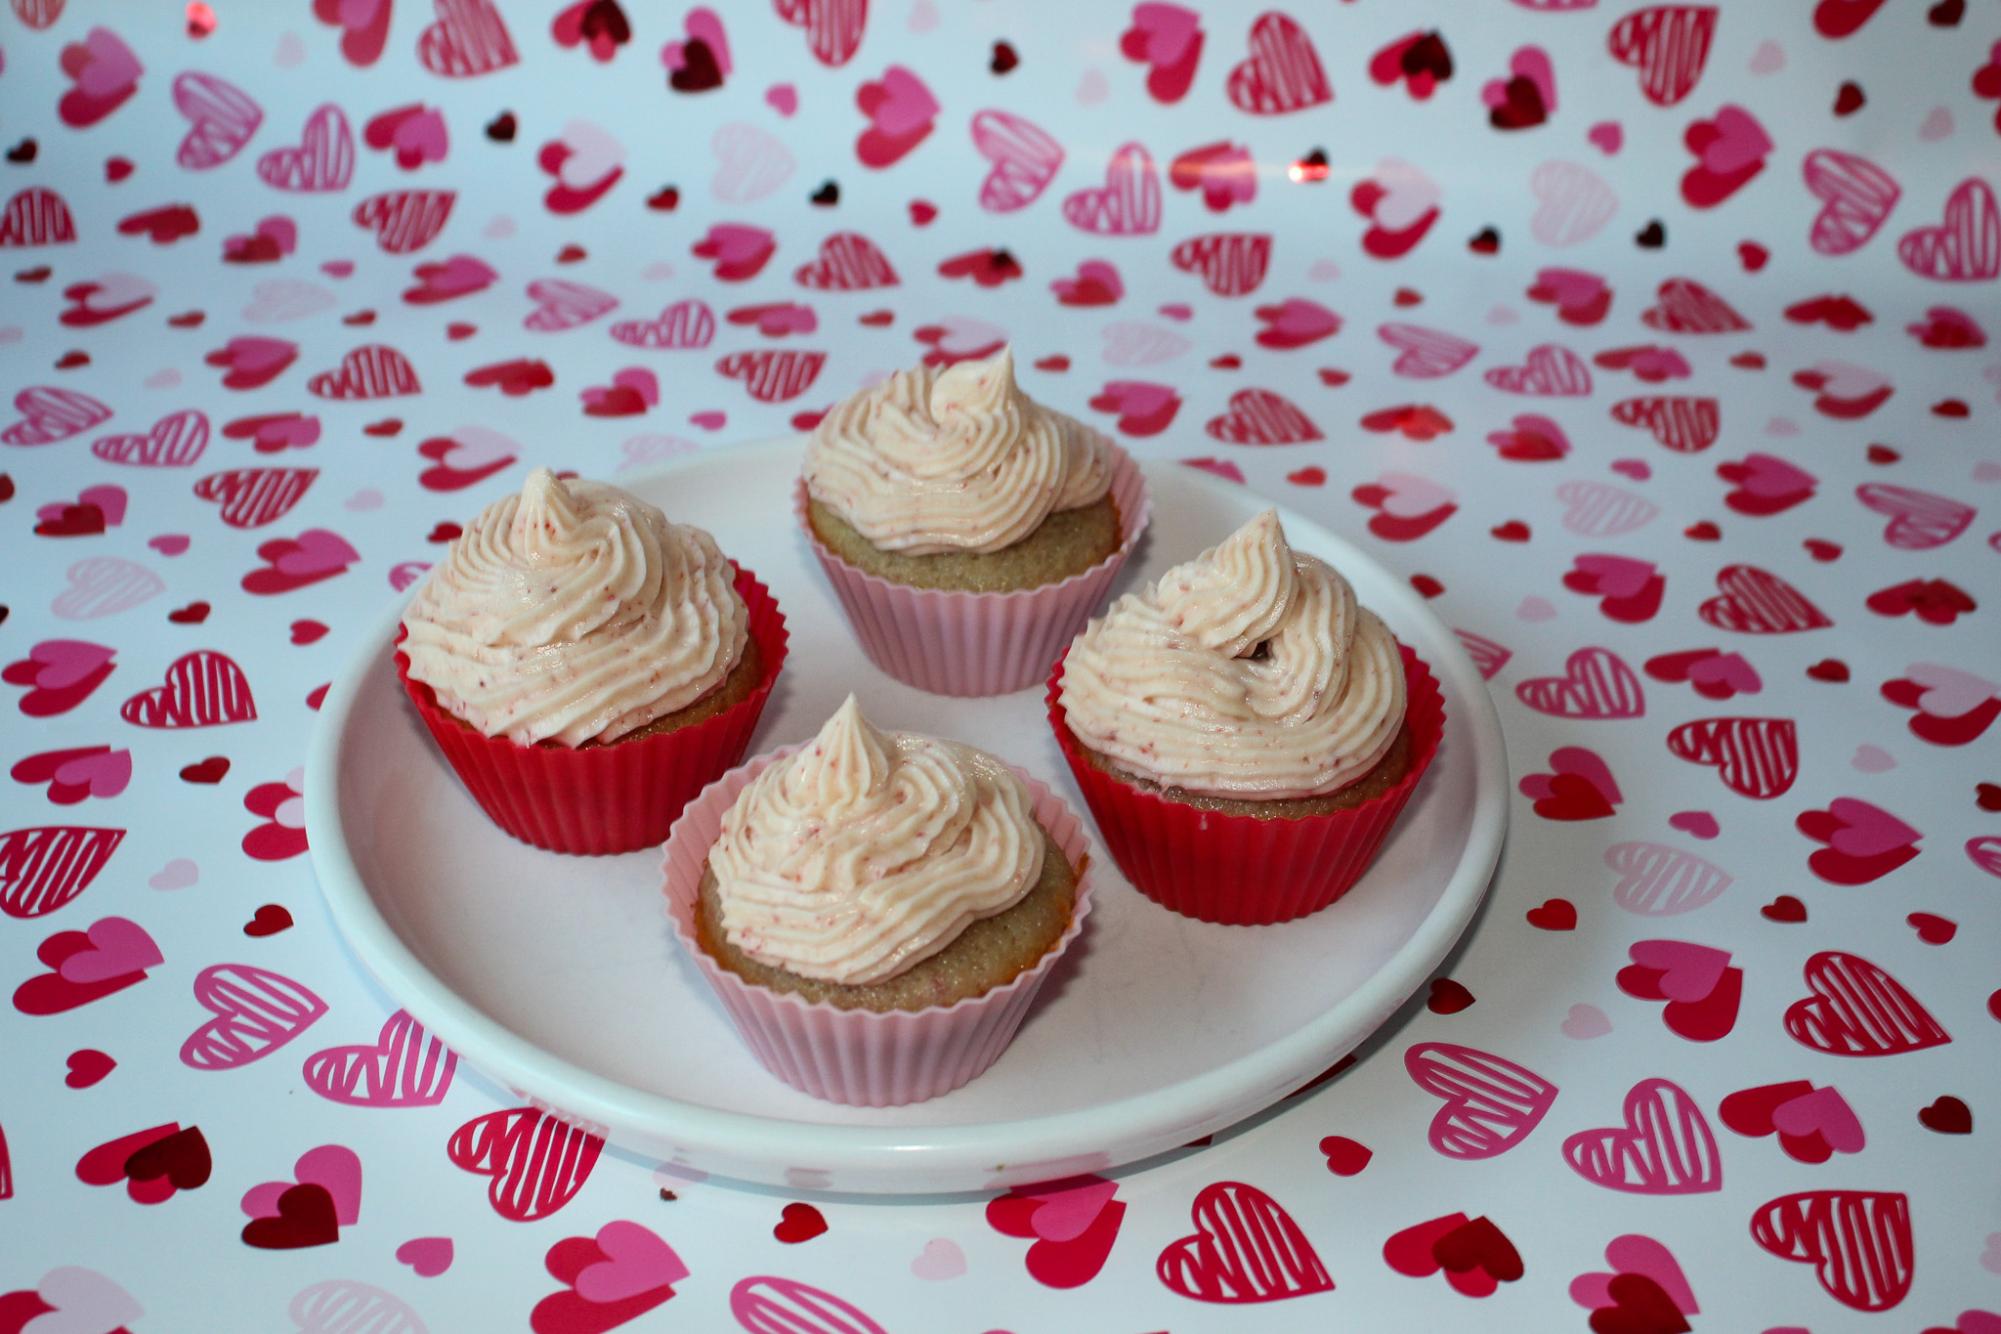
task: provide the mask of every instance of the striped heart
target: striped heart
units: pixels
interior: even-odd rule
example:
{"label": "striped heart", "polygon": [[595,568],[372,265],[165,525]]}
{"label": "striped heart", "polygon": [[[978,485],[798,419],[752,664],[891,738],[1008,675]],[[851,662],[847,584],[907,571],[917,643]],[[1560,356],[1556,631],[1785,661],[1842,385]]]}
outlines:
{"label": "striped heart", "polygon": [[1268,234],[1213,234],[1190,238],[1177,245],[1170,254],[1170,262],[1179,270],[1199,276],[1208,290],[1218,296],[1231,297],[1249,294],[1262,284],[1269,266],[1273,239]]}
{"label": "striped heart", "polygon": [[1200,1190],[1190,1209],[1196,1231],[1169,1244],[1157,1257],[1157,1274],[1163,1284],[1180,1295],[1209,1303],[1255,1303],[1288,1299],[1332,1290],[1335,1284],[1310,1241],[1284,1207],[1262,1191],[1243,1182],[1216,1182]]}
{"label": "striped heart", "polygon": [[194,485],[194,494],[199,498],[219,504],[223,521],[231,527],[246,529],[259,527],[281,518],[297,504],[319,474],[316,468],[243,468],[212,474],[201,479]]}
{"label": "striped heart", "polygon": [[1833,626],[1833,622],[1800,592],[1784,580],[1753,566],[1733,565],[1724,568],[1717,576],[1718,595],[1703,602],[1697,610],[1701,619],[1716,628],[1743,633],[1767,634],[1794,633]]}
{"label": "striped heart", "polygon": [[247,964],[223,963],[204,969],[193,981],[194,998],[215,1017],[197,1029],[182,1043],[180,1058],[187,1066],[206,1071],[235,1069],[261,1059],[299,1036],[326,1012],[326,1004],[308,988],[280,974]]}
{"label": "striped heart", "polygon": [[1566,505],[1561,520],[1568,531],[1595,538],[1619,536],[1643,527],[1660,514],[1658,506],[1640,495],[1609,484],[1590,479],[1573,479],[1559,485],[1553,494]]}
{"label": "striped heart", "polygon": [[89,887],[125,837],[126,830],[78,826],[47,826],[16,829],[0,835],[0,911],[11,917],[26,919],[47,915],[66,905]]}
{"label": "striped heart", "polygon": [[1663,282],[1657,290],[1658,303],[1641,314],[1642,323],[1659,331],[1682,334],[1714,334],[1747,330],[1752,327],[1728,302],[1703,285],[1690,279],[1674,278]]}
{"label": "striped heart", "polygon": [[1445,1156],[1465,1160],[1490,1158],[1505,1152],[1530,1135],[1554,1103],[1558,1088],[1533,1072],[1513,1062],[1473,1048],[1442,1042],[1415,1043],[1405,1054],[1406,1071],[1418,1085],[1446,1102],[1431,1120],[1427,1137],[1433,1149]]}
{"label": "striped heart", "polygon": [[1891,1310],[1907,1296],[1915,1266],[1908,1198],[1901,1192],[1822,1190],[1785,1195],[1766,1202],[1751,1218],[1751,1232],[1759,1247],[1784,1260],[1814,1265],[1822,1288],[1839,1302],[1862,1312]]}
{"label": "striped heart", "polygon": [[157,420],[145,435],[125,434],[102,437],[92,442],[91,454],[108,462],[137,467],[185,467],[197,461],[207,448],[211,425],[200,410],[190,409],[166,415]]}
{"label": "striped heart", "polygon": [[691,298],[676,302],[664,308],[657,319],[622,321],[611,325],[610,334],[614,340],[623,344],[647,350],[673,350],[706,348],[713,339],[717,327],[713,311],[700,300]]}
{"label": "striped heart", "polygon": [[1790,789],[1798,775],[1799,762],[1796,724],[1790,719],[1760,718],[1713,718],[1696,720],[1677,727],[1668,734],[1667,746],[1676,756],[1694,763],[1715,766],[1727,787],[1739,794],[1757,800],[1773,799]]}
{"label": "striped heart", "polygon": [[1518,683],[1516,693],[1523,703],[1540,713],[1583,720],[1611,720],[1642,717],[1645,713],[1644,689],[1638,674],[1611,649],[1588,646],[1569,655],[1564,676],[1532,678]]}
{"label": "striped heart", "polygon": [[1865,483],[1856,488],[1857,497],[1865,507],[1890,519],[1883,535],[1888,546],[1903,550],[1922,550],[1944,545],[1963,533],[1977,515],[1974,507],[1942,495],[1881,483]]}
{"label": "striped heart", "polygon": [[1672,1195],[1712,1192],[1722,1189],[1722,1167],[1715,1137],[1699,1105],[1682,1089],[1665,1079],[1649,1078],[1634,1085],[1623,1101],[1624,1126],[1582,1130],[1565,1139],[1563,1154],[1572,1169],[1596,1185],[1637,1194]]}
{"label": "striped heart", "polygon": [[411,1107],[437,1105],[451,1086],[457,1056],[401,1009],[386,1019],[374,1043],[329,1047],[308,1056],[301,1070],[307,1086],[328,1100],[349,1105],[376,1107]]}
{"label": "striped heart", "polygon": [[1700,908],[1727,890],[1735,878],[1704,859],[1666,845],[1644,841],[1630,841],[1612,845],[1604,855],[1605,866],[1621,875],[1611,891],[1614,902],[1624,910],[1645,916],[1670,916]]}
{"label": "striped heart", "polygon": [[859,233],[843,232],[830,235],[821,244],[816,258],[794,270],[795,282],[810,289],[836,291],[864,290],[897,285],[900,281],[894,268],[876,245]]}
{"label": "striped heart", "polygon": [[1872,1057],[1904,1053],[1948,1044],[1952,1039],[1928,1010],[1891,975],[1865,958],[1838,951],[1822,951],[1811,956],[1804,967],[1805,981],[1812,995],[1794,1002],[1785,1012],[1784,1024],[1789,1036],[1806,1047],[1831,1055]]}
{"label": "striped heart", "polygon": [[603,1139],[537,1109],[524,1107],[487,1113],[462,1124],[452,1135],[446,1148],[452,1163],[464,1170],[492,1178],[487,1196],[495,1212],[512,1221],[525,1222],[549,1216],[567,1204],[586,1182],[603,1147]]}
{"label": "striped heart", "polygon": [[766,403],[787,401],[805,392],[813,383],[826,361],[826,354],[818,351],[759,350],[733,353],[718,360],[716,370],[722,377],[744,381],[753,399]]}
{"label": "striped heart", "polygon": [[1097,235],[1126,236],[1150,234],[1159,229],[1162,213],[1162,190],[1154,161],[1144,146],[1136,141],[1122,144],[1107,162],[1104,186],[1076,191],[1065,198],[1061,209],[1065,220],[1078,229]]}
{"label": "striped heart", "polygon": [[246,675],[234,661],[218,651],[202,650],[184,655],[169,666],[164,683],[133,695],[121,706],[120,715],[127,722],[141,727],[168,729],[208,727],[256,720],[257,713]]}
{"label": "striped heart", "polygon": [[1622,424],[1647,428],[1660,445],[1676,452],[1695,453],[1706,449],[1714,443],[1720,430],[1720,409],[1717,399],[1662,396],[1623,400],[1612,407],[1611,416]]}

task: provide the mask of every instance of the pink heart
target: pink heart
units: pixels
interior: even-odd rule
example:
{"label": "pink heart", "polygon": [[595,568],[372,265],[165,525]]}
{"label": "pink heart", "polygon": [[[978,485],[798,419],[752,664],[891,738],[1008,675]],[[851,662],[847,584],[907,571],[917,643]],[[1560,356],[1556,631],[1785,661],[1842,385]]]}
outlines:
{"label": "pink heart", "polygon": [[1132,11],[1132,31],[1142,35],[1141,51],[1126,51],[1130,57],[1157,67],[1172,67],[1180,61],[1190,42],[1198,33],[1200,14],[1178,5],[1159,3],[1140,3]]}
{"label": "pink heart", "polygon": [[1032,1192],[1028,1197],[1042,1202],[1030,1216],[1030,1224],[1038,1238],[1057,1243],[1069,1242],[1084,1234],[1116,1194],[1117,1183],[1109,1180],[1095,1179],[1084,1184],[1051,1192]]}
{"label": "pink heart", "polygon": [[1611,471],[1638,481],[1645,481],[1651,477],[1651,470],[1648,464],[1640,460],[1625,459],[1616,461],[1611,466]]}
{"label": "pink heart", "polygon": [[726,414],[721,411],[709,410],[691,414],[689,418],[690,423],[702,429],[709,430],[719,430],[726,424]]}
{"label": "pink heart", "polygon": [[277,1216],[280,1198],[294,1184],[317,1184],[326,1190],[333,1201],[337,1224],[349,1227],[358,1221],[361,1196],[362,1174],[361,1161],[352,1150],[340,1145],[329,1144],[310,1149],[295,1161],[294,1181],[261,1183],[247,1191],[240,1201],[241,1210],[251,1218]]}
{"label": "pink heart", "polygon": [[1721,829],[1713,815],[1704,811],[1684,811],[1672,814],[1668,820],[1669,826],[1701,839],[1711,839],[1716,837]]}
{"label": "pink heart", "polygon": [[596,1232],[596,1247],[608,1257],[585,1267],[577,1276],[574,1289],[587,1301],[602,1304],[617,1302],[688,1278],[688,1269],[673,1248],[648,1229],[636,1223],[615,1219]]}
{"label": "pink heart", "polygon": [[[1654,1281],[1684,1315],[1695,1314],[1700,1310],[1685,1276],[1671,1253],[1657,1240],[1637,1234],[1626,1234],[1614,1239],[1605,1249],[1606,1260],[1619,1273],[1639,1274]],[[1616,1305],[1607,1288],[1615,1273],[1593,1272],[1580,1275],[1573,1280],[1569,1290],[1572,1301],[1591,1310]]]}
{"label": "pink heart", "polygon": [[395,1259],[407,1265],[420,1277],[434,1277],[445,1272],[451,1266],[454,1256],[454,1243],[450,1237],[417,1237],[401,1244],[395,1252]]}
{"label": "pink heart", "polygon": [[83,985],[149,969],[165,962],[157,945],[143,927],[125,918],[107,917],[94,922],[86,931],[91,947],[64,958],[57,971],[63,979],[74,984]]}
{"label": "pink heart", "polygon": [[1755,693],[1762,689],[1762,682],[1755,670],[1741,655],[1734,653],[1719,653],[1692,663],[1688,670],[1688,680],[1694,685],[1729,685],[1734,693]]}
{"label": "pink heart", "polygon": [[1760,124],[1747,112],[1732,103],[1721,108],[1710,123],[1716,135],[1703,149],[1701,160],[1704,167],[1719,175],[1727,175],[1760,161],[1773,150],[1774,145]]}
{"label": "pink heart", "polygon": [[1855,798],[1841,797],[1831,802],[1827,810],[1842,826],[1831,834],[1827,844],[1834,850],[1852,857],[1865,858],[1907,847],[1919,840],[1922,834],[1885,810]]}
{"label": "pink heart", "polygon": [[116,650],[84,641],[64,640],[48,640],[36,644],[29,650],[28,659],[39,666],[32,683],[39,689],[55,691],[63,689],[89,676],[114,657]]}
{"label": "pink heart", "polygon": [[1835,1088],[1829,1086],[1815,1089],[1781,1104],[1773,1110],[1771,1119],[1774,1129],[1788,1136],[1806,1137],[1819,1132],[1831,1148],[1846,1153],[1858,1152],[1864,1147],[1865,1137],[1863,1129],[1850,1106]]}
{"label": "pink heart", "polygon": [[1579,572],[1596,576],[1596,595],[1616,598],[1637,595],[1658,572],[1654,563],[1613,555],[1587,554],[1575,558],[1575,567]]}
{"label": "pink heart", "polygon": [[764,96],[767,103],[782,116],[790,118],[795,112],[798,105],[798,96],[796,88],[790,83],[775,84],[767,90]]}
{"label": "pink heart", "polygon": [[1598,1006],[1580,1003],[1571,1005],[1560,1028],[1564,1035],[1577,1040],[1590,1040],[1612,1031],[1612,1025],[1608,1017]]}
{"label": "pink heart", "polygon": [[1378,480],[1388,493],[1378,508],[1384,513],[1399,518],[1414,518],[1428,515],[1442,506],[1454,503],[1457,498],[1452,491],[1426,478],[1400,473],[1385,473]]}
{"label": "pink heart", "polygon": [[1588,141],[1609,155],[1618,154],[1623,144],[1623,129],[1618,122],[1605,121],[1594,124],[1588,131],[1586,136]]}
{"label": "pink heart", "polygon": [[1866,743],[1857,747],[1851,759],[1851,767],[1863,773],[1877,773],[1886,772],[1896,767],[1895,757],[1879,746]]}
{"label": "pink heart", "polygon": [[30,1320],[20,1328],[33,1334],[93,1334],[134,1324],[145,1314],[143,1308],[114,1281],[94,1271],[76,1266],[63,1266],[48,1271],[36,1286],[35,1292],[47,1306],[56,1308]]}
{"label": "pink heart", "polygon": [[884,96],[875,106],[870,118],[876,129],[893,138],[914,132],[932,121],[941,109],[930,91],[916,75],[899,65],[891,65],[875,86],[882,89]]}
{"label": "pink heart", "polygon": [[1925,713],[1942,718],[1956,718],[1971,712],[1992,697],[2001,694],[2001,685],[1970,673],[1935,663],[1919,663],[1908,666],[1904,676],[1926,688],[1918,700],[1918,706]]}
{"label": "pink heart", "polygon": [[179,534],[163,534],[149,539],[148,546],[169,557],[176,557],[189,549],[191,543],[189,537]]}
{"label": "pink heart", "polygon": [[86,787],[91,796],[101,798],[113,797],[124,791],[132,775],[131,751],[125,749],[79,756],[60,765],[52,776],[57,784],[67,787]]}
{"label": "pink heart", "polygon": [[1729,952],[1689,942],[1656,939],[1634,942],[1629,951],[1632,961],[1640,967],[1662,971],[1662,975],[1657,984],[1662,994],[1670,1000],[1698,1003],[1713,993],[1722,977],[1731,957]]}
{"label": "pink heart", "polygon": [[360,559],[360,554],[343,538],[327,529],[306,529],[295,541],[297,546],[277,559],[274,566],[280,573],[297,576],[344,569]]}
{"label": "pink heart", "polygon": [[1786,497],[1816,487],[1818,479],[1784,459],[1763,453],[1754,453],[1745,457],[1737,466],[1741,474],[1733,479],[1736,485],[1756,496],[1769,498]]}

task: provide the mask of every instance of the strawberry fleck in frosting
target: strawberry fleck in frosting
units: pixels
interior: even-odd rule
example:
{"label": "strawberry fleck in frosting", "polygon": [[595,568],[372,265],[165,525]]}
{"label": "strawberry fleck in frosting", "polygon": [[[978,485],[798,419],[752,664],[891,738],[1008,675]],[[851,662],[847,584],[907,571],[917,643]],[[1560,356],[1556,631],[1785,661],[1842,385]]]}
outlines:
{"label": "strawberry fleck in frosting", "polygon": [[1046,845],[1027,788],[1001,762],[969,746],[928,737],[880,731],[867,721],[852,694],[809,744],[760,773],[729,808],[710,856],[725,938],[755,960],[806,977],[857,986],[892,978],[950,945],[968,925],[1019,903],[1040,878]]}
{"label": "strawberry fleck in frosting", "polygon": [[1152,588],[1122,597],[1075,640],[1063,667],[1061,702],[1076,738],[1126,771],[1163,786],[1219,797],[1255,800],[1302,798],[1331,793],[1363,777],[1390,747],[1404,719],[1405,685],[1398,644],[1380,619],[1359,605],[1347,580],[1321,560],[1291,550],[1274,510],[1266,510],[1213,549],[1166,572]]}
{"label": "strawberry fleck in frosting", "polygon": [[461,535],[412,601],[403,619],[410,678],[431,685],[441,706],[484,734],[528,744],[549,740],[572,746],[594,739],[607,742],[693,703],[719,685],[742,657],[748,636],[746,607],[734,588],[735,570],[705,530],[671,523],[659,509],[608,483],[559,479],[546,468],[531,472],[521,491],[490,504]]}
{"label": "strawberry fleck in frosting", "polygon": [[1033,402],[1016,383],[1011,349],[1005,348],[990,358],[902,371],[839,404],[815,427],[804,468],[809,492],[880,549],[916,555],[956,551],[995,553],[1030,536],[1053,513],[1092,505],[1108,492],[1112,468],[1109,441],[1085,424]]}

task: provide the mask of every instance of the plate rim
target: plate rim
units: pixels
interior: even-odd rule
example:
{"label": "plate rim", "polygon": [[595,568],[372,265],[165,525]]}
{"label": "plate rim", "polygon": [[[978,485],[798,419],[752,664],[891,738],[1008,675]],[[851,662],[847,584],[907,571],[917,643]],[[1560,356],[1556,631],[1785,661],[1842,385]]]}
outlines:
{"label": "plate rim", "polygon": [[[1457,944],[1485,897],[1496,869],[1508,822],[1506,758],[1498,714],[1485,683],[1454,632],[1413,592],[1401,592],[1398,621],[1421,620],[1435,641],[1426,657],[1443,680],[1471,749],[1475,794],[1465,850],[1437,901],[1405,942],[1349,995],[1303,1027],[1219,1066],[1163,1088],[1069,1111],[1023,1119],[923,1126],[817,1125],[783,1117],[701,1106],[639,1089],[576,1065],[506,1028],[430,970],[389,924],[357,869],[339,813],[339,760],[358,697],[389,645],[410,595],[398,594],[368,628],[329,687],[309,743],[304,793],[310,862],[330,914],[355,958],[393,1000],[455,1053],[503,1086],[617,1143],[638,1137],[683,1146],[675,1161],[703,1168],[702,1158],[774,1164],[773,1185],[785,1164],[806,1157],[834,1183],[828,1188],[862,1193],[935,1194],[982,1187],[923,1185],[918,1173],[994,1179],[1011,1164],[1061,1163],[1104,1157],[1108,1138],[1153,1145],[1086,1170],[1109,1170],[1163,1152],[1189,1125],[1229,1125],[1278,1101],[1374,1033]],[[797,451],[801,436],[722,447],[619,477],[620,487],[642,486],[693,468]],[[1346,561],[1368,564],[1403,590],[1396,574],[1326,525],[1259,493],[1278,511],[1282,523],[1309,526]],[[1136,460],[1144,470],[1238,497],[1245,489],[1168,460]],[[720,1168],[717,1175],[753,1184],[760,1179]],[[1005,1155],[993,1136],[998,1127],[1008,1128]],[[814,1142],[802,1152],[800,1126],[808,1125]]]}

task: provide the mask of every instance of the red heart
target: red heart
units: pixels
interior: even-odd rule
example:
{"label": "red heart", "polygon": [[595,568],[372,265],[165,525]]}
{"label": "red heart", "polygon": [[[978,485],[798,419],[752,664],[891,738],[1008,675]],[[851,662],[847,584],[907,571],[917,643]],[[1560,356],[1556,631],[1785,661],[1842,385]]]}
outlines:
{"label": "red heart", "polygon": [[64,1081],[67,1086],[74,1089],[88,1088],[101,1081],[116,1067],[117,1062],[106,1053],[92,1048],[85,1048],[71,1053],[66,1061],[67,1071]]}
{"label": "red heart", "polygon": [[1845,663],[1838,659],[1825,658],[1806,668],[1806,674],[1813,679],[1833,683],[1846,683],[1850,678],[1850,672]]}
{"label": "red heart", "polygon": [[223,756],[212,756],[199,762],[185,766],[180,771],[180,776],[185,782],[201,784],[217,784],[227,775],[231,762]]}
{"label": "red heart", "polygon": [[1343,1177],[1354,1176],[1366,1168],[1373,1156],[1373,1151],[1366,1146],[1352,1139],[1341,1136],[1329,1136],[1319,1140],[1319,1148],[1326,1160],[1328,1170],[1335,1175]]}
{"label": "red heart", "polygon": [[211,610],[210,604],[205,601],[196,601],[169,613],[168,619],[175,624],[200,624],[206,620]]}
{"label": "red heart", "polygon": [[334,1243],[340,1237],[334,1198],[325,1187],[316,1183],[297,1183],[284,1190],[277,1200],[278,1215],[251,1219],[242,1230],[242,1240],[248,1245],[263,1249],[294,1249]]}
{"label": "red heart", "polygon": [[1797,923],[1807,920],[1807,910],[1803,902],[1793,895],[1781,894],[1770,903],[1761,907],[1761,915],[1772,921],[1786,923]]}
{"label": "red heart", "polygon": [[1550,898],[1538,907],[1527,910],[1525,917],[1529,924],[1539,929],[1551,931],[1570,931],[1576,928],[1578,919],[1576,907],[1568,900],[1561,898]]}
{"label": "red heart", "polygon": [[828,1226],[823,1215],[814,1205],[793,1201],[784,1207],[780,1221],[772,1230],[774,1236],[779,1242],[787,1244],[800,1244],[828,1231]]}
{"label": "red heart", "polygon": [[1280,1300],[1333,1290],[1335,1284],[1310,1241],[1285,1209],[1260,1189],[1230,1180],[1205,1186],[1190,1207],[1196,1231],[1169,1244],[1158,1256],[1156,1271],[1163,1284],[1184,1297],[1211,1303],[1244,1303]]}
{"label": "red heart", "polygon": [[1470,1007],[1477,1001],[1474,995],[1462,984],[1450,978],[1435,978],[1431,981],[1426,1003],[1428,1009],[1435,1014],[1446,1015],[1457,1013]]}
{"label": "red heart", "polygon": [[1594,1334],[1683,1334],[1691,1329],[1684,1315],[1657,1282],[1642,1273],[1619,1273],[1606,1283],[1606,1292],[1615,1304],[1593,1310],[1589,1323]]}
{"label": "red heart", "polygon": [[1081,1286],[1099,1274],[1117,1237],[1125,1211],[1125,1204],[1106,1195],[1096,1213],[1082,1229],[1069,1236],[1045,1236],[1037,1229],[1037,1214],[1051,1208],[1073,1227],[1078,1201],[1062,1198],[1075,1192],[1102,1191],[1107,1184],[1101,1178],[1085,1176],[1017,1188],[989,1202],[986,1211],[987,1224],[1005,1235],[1036,1239],[1024,1260],[1030,1276],[1049,1287],[1066,1288]]}
{"label": "red heart", "polygon": [[1927,1128],[1941,1134],[1970,1134],[1973,1127],[1972,1113],[1964,1101],[1951,1095],[1942,1095],[1918,1112],[1918,1120]]}
{"label": "red heart", "polygon": [[264,904],[257,909],[251,920],[244,925],[243,934],[256,938],[271,936],[290,928],[295,923],[287,908],[277,904]]}

